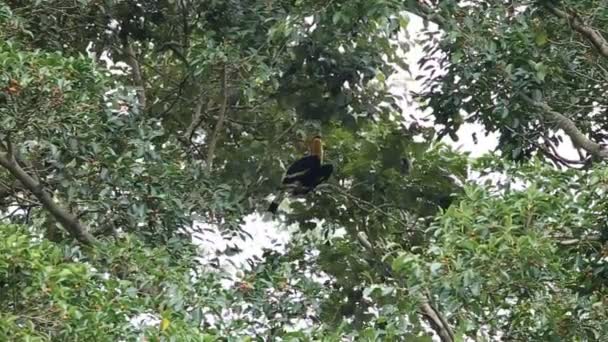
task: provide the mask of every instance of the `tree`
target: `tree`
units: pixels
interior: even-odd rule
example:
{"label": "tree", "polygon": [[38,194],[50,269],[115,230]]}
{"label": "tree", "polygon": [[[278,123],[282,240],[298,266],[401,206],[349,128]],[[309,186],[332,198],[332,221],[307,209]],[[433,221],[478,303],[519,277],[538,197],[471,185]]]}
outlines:
{"label": "tree", "polygon": [[[117,239],[126,231],[149,243],[167,243],[192,226],[194,220],[218,224],[226,236],[244,235],[240,225],[246,212],[260,208],[261,199],[280,181],[280,163],[301,153],[294,148],[303,137],[319,130],[335,148],[329,155],[345,167],[326,197],[319,196],[314,212],[310,203],[299,206],[288,218],[310,229],[314,219],[328,214],[328,231],[347,223],[353,214],[389,217],[391,226],[408,221],[408,204],[425,215],[435,212],[437,204],[447,206],[455,186],[447,177],[442,184],[424,185],[425,179],[449,176],[450,172],[424,156],[429,144],[412,142],[415,136],[432,135],[432,130],[423,130],[390,120],[397,108],[385,80],[400,60],[390,40],[407,20],[389,17],[400,9],[398,2],[348,2],[331,4],[246,2],[198,4],[192,3],[153,2],[141,7],[136,3],[60,2],[51,3],[8,2],[4,8],[4,65],[13,65],[5,74],[5,151],[7,176],[6,208],[16,204],[19,209],[10,218],[59,242],[65,241],[56,223],[83,243],[90,244],[112,235]],[[98,55],[108,51],[113,61],[127,63],[129,72],[109,75],[81,54],[90,41]],[[429,168],[412,170],[411,184],[404,181],[403,159],[414,159]],[[380,238],[380,224],[365,223],[370,242]],[[378,205],[394,194],[401,203],[383,209]],[[357,222],[345,226],[353,233],[364,228]],[[452,168],[462,175],[465,165],[457,162]],[[439,146],[429,153],[444,154]],[[25,126],[23,113],[31,113]],[[428,192],[425,187],[441,191]]]}
{"label": "tree", "polygon": [[[465,196],[458,206],[453,206],[432,225],[437,245],[429,247],[426,261],[422,263],[429,270],[413,281],[432,284],[433,292],[452,314],[461,331],[474,338],[492,340],[499,336],[506,340],[536,339],[540,340],[569,339],[597,340],[607,331],[603,319],[607,311],[599,308],[605,290],[603,273],[605,266],[601,254],[604,249],[605,240],[601,233],[604,222],[597,214],[604,212],[603,195],[594,191],[603,180],[605,171],[599,170],[589,173],[577,171],[558,171],[537,161],[524,167],[488,160],[480,160],[478,167],[502,169],[514,181],[528,185],[522,190],[510,190],[507,186],[467,187]],[[398,258],[394,266],[401,267],[405,274],[413,268],[422,267],[419,260],[405,254]]]}
{"label": "tree", "polygon": [[[525,6],[485,4],[460,5],[456,2],[340,1],[67,1],[46,2],[7,1],[0,5],[0,140],[0,202],[7,224],[0,226],[0,291],[1,336],[5,339],[86,339],[213,340],[259,338],[278,340],[383,340],[532,339],[596,339],[605,334],[604,284],[602,200],[605,175],[601,169],[556,171],[535,154],[538,150],[553,161],[568,164],[551,146],[556,134],[544,124],[553,120],[589,155],[602,159],[602,150],[594,144],[602,133],[590,130],[602,117],[584,118],[600,89],[583,80],[601,77],[590,68],[603,68],[578,55],[579,45],[571,41],[558,53],[549,35],[579,32],[601,52],[601,32],[586,30],[596,23],[577,19],[595,3],[576,2],[576,12],[542,3]],[[246,216],[266,210],[265,197],[278,187],[285,164],[302,155],[306,138],[321,133],[327,144],[327,159],[337,167],[331,181],[303,201],[293,201],[273,225],[296,228],[283,251],[270,250],[241,269],[239,276],[226,284],[214,258],[239,252],[240,246],[203,251],[214,256],[202,259],[191,234],[206,236],[209,224],[235,244],[255,238],[242,226]],[[440,26],[442,35],[427,32],[425,66],[435,60],[443,73],[428,80],[419,98],[444,129],[438,133],[401,113],[403,97],[390,91],[390,75],[408,68],[402,57],[412,42],[396,40],[408,24],[407,9]],[[448,133],[456,138],[462,110],[490,130],[502,133],[500,147],[507,158],[494,155],[475,161],[435,140]],[[510,182],[478,184],[470,180],[470,173],[489,171],[504,173]],[[585,95],[565,89],[574,75]],[[134,324],[131,319],[151,315],[153,324]],[[572,29],[557,23],[565,14],[571,19]],[[574,99],[567,106],[559,102],[565,92]],[[599,26],[606,15],[593,16]],[[513,181],[527,185],[516,190]]]}
{"label": "tree", "polygon": [[[518,160],[527,159],[534,155],[541,155],[560,166],[576,166],[607,157],[601,142],[605,139],[605,123],[602,115],[606,106],[603,95],[606,88],[605,69],[608,56],[606,38],[599,29],[606,19],[600,1],[537,1],[533,2],[503,1],[499,6],[492,2],[481,1],[470,5],[461,5],[456,1],[443,1],[439,4],[419,8],[419,13],[439,26],[443,35],[437,44],[429,37],[426,50],[434,56],[424,58],[419,62],[434,73],[440,70],[446,71],[443,75],[425,80],[427,86],[421,95],[434,113],[435,121],[446,126],[443,134],[454,134],[464,122],[478,122],[483,124],[487,131],[500,133],[499,147],[506,157]],[[564,141],[564,135],[557,134],[562,130],[579,152],[581,158],[571,159],[561,157],[556,148]],[[436,32],[429,32],[429,36],[438,38]]]}

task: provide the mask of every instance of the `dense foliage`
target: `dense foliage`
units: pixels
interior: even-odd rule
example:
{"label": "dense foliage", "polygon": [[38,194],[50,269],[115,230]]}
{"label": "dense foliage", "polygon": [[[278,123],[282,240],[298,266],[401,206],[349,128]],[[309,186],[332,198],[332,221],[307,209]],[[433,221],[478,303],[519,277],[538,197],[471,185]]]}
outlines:
{"label": "dense foliage", "polygon": [[[201,341],[228,340],[411,340],[597,340],[608,334],[605,197],[606,174],[602,162],[608,155],[604,147],[607,42],[603,31],[608,13],[600,1],[521,2],[515,1],[406,1],[380,0],[318,1],[314,0],[146,1],[6,1],[0,2],[0,308],[0,340],[145,340]],[[304,201],[288,201],[272,220],[262,214],[288,163],[304,153],[309,138],[319,133],[326,141],[326,160],[335,166],[331,180]],[[474,160],[441,142],[444,135],[457,139],[466,123],[481,123],[486,131],[499,134],[498,153]],[[259,241],[261,229],[276,235],[289,231],[289,242],[235,265],[238,274],[229,274],[223,263]],[[412,100],[406,89],[395,90],[390,81],[412,69],[423,88]],[[416,42],[424,46],[419,68],[411,68],[404,56]],[[410,29],[412,15],[425,19],[421,35],[415,40]],[[581,157],[575,160],[561,155],[565,142],[572,141]],[[201,246],[191,237],[208,238],[216,231],[226,241]],[[436,125],[430,128],[418,113],[426,109]]]}
{"label": "dense foliage", "polygon": [[[439,42],[430,39],[425,43],[430,55],[419,61],[424,68],[441,76],[425,79],[426,88],[422,95],[428,105],[433,108],[436,122],[445,126],[443,134],[455,135],[464,122],[479,122],[489,131],[500,133],[499,148],[507,159],[524,160],[534,155],[545,157],[559,165],[576,166],[582,163],[578,158],[563,158],[556,148],[565,141],[571,140],[580,148],[583,156],[601,156],[599,143],[606,138],[606,66],[608,62],[608,46],[600,30],[606,26],[607,14],[603,1],[505,1],[499,6],[493,1],[480,1],[460,6],[457,1],[441,1],[435,13],[426,12],[428,16],[441,18],[436,21],[444,36]],[[428,35],[437,38],[438,31],[429,31]],[[556,128],[565,131],[567,136],[560,135]]]}

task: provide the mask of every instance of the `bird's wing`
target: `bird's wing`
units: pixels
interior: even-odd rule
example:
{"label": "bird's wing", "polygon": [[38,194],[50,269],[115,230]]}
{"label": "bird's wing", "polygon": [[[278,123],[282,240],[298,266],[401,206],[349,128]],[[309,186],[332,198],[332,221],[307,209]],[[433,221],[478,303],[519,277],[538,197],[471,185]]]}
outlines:
{"label": "bird's wing", "polygon": [[306,156],[294,162],[288,169],[283,179],[283,183],[288,183],[295,180],[299,177],[301,177],[307,174],[311,171],[319,167],[320,161],[317,156]]}

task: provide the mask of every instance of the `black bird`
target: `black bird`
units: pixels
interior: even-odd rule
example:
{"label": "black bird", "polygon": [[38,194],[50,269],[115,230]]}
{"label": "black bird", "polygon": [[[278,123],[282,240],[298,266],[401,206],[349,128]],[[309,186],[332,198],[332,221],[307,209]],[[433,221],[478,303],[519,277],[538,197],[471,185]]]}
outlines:
{"label": "black bird", "polygon": [[270,205],[268,211],[275,214],[279,205],[287,194],[294,196],[302,196],[307,194],[316,188],[320,184],[328,179],[331,175],[334,167],[330,164],[323,164],[323,151],[322,140],[320,136],[315,136],[312,140],[310,147],[310,154],[294,162],[288,169],[282,180],[282,187],[279,193]]}

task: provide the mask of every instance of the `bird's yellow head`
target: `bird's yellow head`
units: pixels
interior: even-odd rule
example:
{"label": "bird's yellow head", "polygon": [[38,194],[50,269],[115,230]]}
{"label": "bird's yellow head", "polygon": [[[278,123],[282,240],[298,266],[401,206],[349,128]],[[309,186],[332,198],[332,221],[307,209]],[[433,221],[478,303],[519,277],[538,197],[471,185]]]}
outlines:
{"label": "bird's yellow head", "polygon": [[313,155],[318,156],[321,161],[323,161],[323,145],[322,140],[320,136],[316,136],[312,139],[310,149],[311,155]]}

